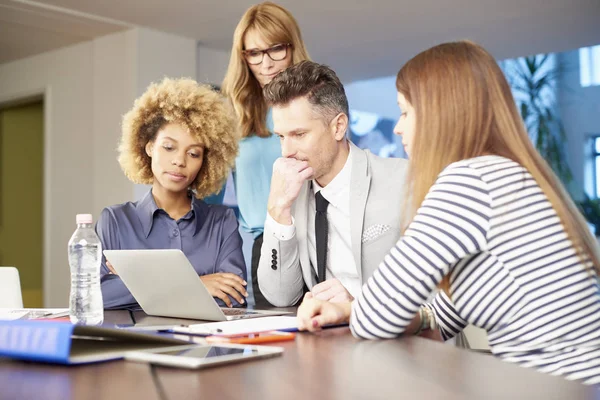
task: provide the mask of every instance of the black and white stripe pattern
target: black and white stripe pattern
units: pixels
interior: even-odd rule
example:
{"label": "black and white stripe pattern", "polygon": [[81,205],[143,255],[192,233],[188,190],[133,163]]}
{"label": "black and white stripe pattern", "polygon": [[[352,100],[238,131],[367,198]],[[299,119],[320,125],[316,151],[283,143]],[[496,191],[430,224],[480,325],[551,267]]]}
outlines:
{"label": "black and white stripe pattern", "polygon": [[544,372],[592,384],[600,383],[600,289],[590,262],[580,260],[555,211],[531,175],[520,165],[508,159],[496,156],[484,156],[452,164],[439,175],[405,234],[388,254],[353,305],[351,327],[354,336],[365,338],[391,338],[403,333],[406,327],[446,274],[451,273],[452,300],[440,292],[428,306],[435,314],[445,339],[452,337],[470,323],[486,330],[493,353],[501,359]]}

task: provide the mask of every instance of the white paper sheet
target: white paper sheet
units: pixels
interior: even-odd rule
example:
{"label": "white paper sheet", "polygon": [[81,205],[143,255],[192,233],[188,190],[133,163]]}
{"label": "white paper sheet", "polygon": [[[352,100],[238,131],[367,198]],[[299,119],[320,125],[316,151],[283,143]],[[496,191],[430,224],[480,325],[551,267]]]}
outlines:
{"label": "white paper sheet", "polygon": [[16,310],[4,309],[0,309],[0,320],[17,320],[21,318],[22,318],[28,314],[28,311]]}
{"label": "white paper sheet", "polygon": [[20,309],[0,308],[0,320],[15,320],[23,318],[24,319],[49,318],[57,318],[67,316],[69,315],[69,308],[24,308]]}
{"label": "white paper sheet", "polygon": [[277,330],[296,331],[298,328],[296,316],[273,316],[271,317],[251,318],[232,321],[218,322],[199,324],[194,324],[187,327],[174,327],[172,332],[192,334],[219,335],[240,335]]}

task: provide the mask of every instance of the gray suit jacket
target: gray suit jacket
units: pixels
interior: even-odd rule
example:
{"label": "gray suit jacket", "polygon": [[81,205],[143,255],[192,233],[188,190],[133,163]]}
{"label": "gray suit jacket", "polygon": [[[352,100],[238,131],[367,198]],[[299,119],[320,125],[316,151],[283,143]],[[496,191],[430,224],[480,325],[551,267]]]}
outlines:
{"label": "gray suit jacket", "polygon": [[[384,257],[400,237],[401,208],[406,195],[404,182],[408,164],[406,160],[393,158],[387,159],[376,156],[349,143],[353,148],[350,194],[351,238],[353,255],[359,276],[363,284],[375,271]],[[308,200],[311,195],[310,182],[305,182],[292,208],[292,214],[295,220],[296,232],[294,238],[284,241],[278,240],[266,225],[265,228],[258,272],[258,281],[260,289],[267,300],[275,306],[284,307],[293,305],[301,299],[305,282],[309,290],[316,284],[317,266],[310,264],[307,225],[308,218],[314,218],[314,214],[308,215]]]}

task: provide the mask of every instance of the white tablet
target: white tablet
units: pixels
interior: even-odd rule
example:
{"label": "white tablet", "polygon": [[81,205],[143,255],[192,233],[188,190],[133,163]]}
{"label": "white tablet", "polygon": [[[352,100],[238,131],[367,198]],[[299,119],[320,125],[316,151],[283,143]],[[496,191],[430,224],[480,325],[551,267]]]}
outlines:
{"label": "white tablet", "polygon": [[124,355],[126,360],[149,363],[173,367],[195,369],[237,362],[254,359],[272,357],[281,355],[284,349],[280,347],[246,345],[238,344],[199,345],[195,344],[152,350],[128,352]]}

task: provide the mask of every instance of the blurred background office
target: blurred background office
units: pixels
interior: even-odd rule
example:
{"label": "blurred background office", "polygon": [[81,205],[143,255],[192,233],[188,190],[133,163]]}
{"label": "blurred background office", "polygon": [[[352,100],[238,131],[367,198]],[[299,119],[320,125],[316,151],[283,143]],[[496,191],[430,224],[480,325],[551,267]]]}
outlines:
{"label": "blurred background office", "polygon": [[[73,229],[74,214],[92,212],[96,220],[102,207],[140,198],[147,188],[129,183],[119,169],[116,150],[122,116],[150,83],[166,76],[192,78],[220,86],[228,64],[233,30],[242,13],[255,1],[218,2],[202,0],[103,0],[0,0],[0,266],[16,266],[19,270],[25,307],[66,307],[70,282],[66,246]],[[402,146],[391,131],[400,113],[396,104],[395,75],[402,64],[418,52],[438,43],[461,38],[477,41],[494,54],[509,77],[529,127],[532,139],[555,168],[589,219],[592,230],[600,221],[600,150],[600,1],[580,0],[529,0],[497,2],[490,0],[456,0],[451,2],[392,0],[353,2],[338,0],[296,2],[289,0],[279,2],[296,16],[314,60],[330,65],[345,83],[351,109],[351,138],[360,146],[382,156],[405,157]],[[228,189],[225,203],[235,208],[235,194]],[[252,238],[246,237],[245,254],[249,257]]]}

